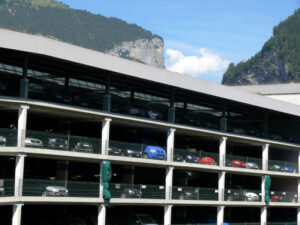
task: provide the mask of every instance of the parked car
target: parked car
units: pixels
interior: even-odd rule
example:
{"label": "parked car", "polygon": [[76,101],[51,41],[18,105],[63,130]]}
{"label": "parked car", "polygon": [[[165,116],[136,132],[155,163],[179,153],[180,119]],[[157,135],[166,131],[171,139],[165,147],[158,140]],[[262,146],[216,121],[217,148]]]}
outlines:
{"label": "parked car", "polygon": [[279,201],[283,201],[284,198],[283,195],[279,194],[271,194],[271,201],[276,201],[274,202]]}
{"label": "parked car", "polygon": [[246,168],[251,169],[259,169],[259,167],[257,163],[251,162],[247,162],[245,165]]}
{"label": "parked car", "polygon": [[143,150],[144,148],[142,155],[143,158],[158,159],[165,160],[166,158],[166,152],[163,148],[159,147],[157,143],[150,139],[140,138],[142,139],[140,139],[143,145]]}
{"label": "parked car", "polygon": [[3,196],[1,197],[5,196],[5,189],[2,187],[0,187],[0,196]]}
{"label": "parked car", "polygon": [[78,141],[72,150],[74,151],[85,152],[93,152],[93,145],[91,143],[84,141]]}
{"label": "parked car", "polygon": [[184,160],[182,156],[178,154],[175,153],[173,156],[173,161],[178,162],[183,162]]}
{"label": "parked car", "polygon": [[197,155],[191,154],[187,154],[184,159],[184,162],[191,163],[199,163],[199,157],[195,156]]}
{"label": "parked car", "polygon": [[109,147],[108,150],[108,155],[121,156],[122,154],[122,149],[114,147]]}
{"label": "parked car", "polygon": [[202,157],[199,162],[200,162],[200,164],[212,165],[216,165],[216,161],[211,157],[209,157],[205,156],[207,157]]}
{"label": "parked car", "polygon": [[292,168],[293,167],[285,166],[283,171],[286,172],[292,173],[296,170]]}
{"label": "parked car", "polygon": [[279,171],[283,172],[284,171],[284,167],[281,167],[283,166],[276,164],[271,165],[269,166],[269,170],[274,171]]}
{"label": "parked car", "polygon": [[162,120],[164,119],[164,117],[163,113],[156,110],[155,110],[149,109],[151,110],[146,110],[146,116],[151,119]]}
{"label": "parked car", "polygon": [[131,115],[136,116],[146,117],[146,113],[145,110],[142,109],[138,107],[134,106],[125,105],[119,106],[119,105],[117,106],[113,106],[112,108],[112,112],[123,113],[123,114],[127,114]]}
{"label": "parked car", "polygon": [[142,155],[141,151],[133,149],[126,149],[128,148],[122,150],[122,156],[133,157],[135,157],[140,158]]}
{"label": "parked car", "polygon": [[227,166],[232,167],[241,168],[245,168],[246,166],[246,165],[244,161],[236,160],[231,160],[227,162]]}
{"label": "parked car", "polygon": [[231,190],[227,192],[227,200],[232,201],[232,200],[239,201],[259,201],[259,195],[253,192],[247,190],[242,186],[233,185]]}
{"label": "parked car", "polygon": [[5,146],[6,144],[6,138],[4,136],[0,136],[0,146]]}
{"label": "parked car", "polygon": [[38,139],[34,138],[25,138],[25,147],[29,147],[42,148],[44,147],[44,145],[42,141]]}
{"label": "parked car", "polygon": [[154,219],[150,216],[146,214],[134,214],[136,215],[131,215],[126,218],[126,221],[124,221],[124,225],[158,225]]}
{"label": "parked car", "polygon": [[66,139],[56,138],[49,138],[48,145],[49,148],[54,149],[58,149],[67,150],[68,146],[68,141]]}
{"label": "parked car", "polygon": [[179,196],[179,200],[197,200],[199,195],[198,191],[195,189],[191,190],[183,190],[183,191]]}
{"label": "parked car", "polygon": [[69,196],[69,192],[67,188],[60,186],[47,186],[42,193],[42,196],[46,196],[61,197],[65,197]]}
{"label": "parked car", "polygon": [[124,188],[122,192],[120,197],[123,198],[140,198],[142,197],[142,193],[140,189],[135,188],[131,187],[127,187],[125,188]]}

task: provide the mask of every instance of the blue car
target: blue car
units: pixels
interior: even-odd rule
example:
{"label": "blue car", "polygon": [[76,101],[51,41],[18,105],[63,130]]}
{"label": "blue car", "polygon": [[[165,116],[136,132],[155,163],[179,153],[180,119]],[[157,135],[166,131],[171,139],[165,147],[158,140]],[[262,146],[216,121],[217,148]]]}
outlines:
{"label": "blue car", "polygon": [[284,168],[284,172],[288,172],[292,173],[293,172],[293,168],[287,166],[285,167]]}
{"label": "blue car", "polygon": [[162,148],[158,146],[158,144],[152,140],[143,138],[140,139],[143,146],[143,150],[142,157],[145,158],[156,159],[165,160],[166,158],[166,153],[165,149]]}

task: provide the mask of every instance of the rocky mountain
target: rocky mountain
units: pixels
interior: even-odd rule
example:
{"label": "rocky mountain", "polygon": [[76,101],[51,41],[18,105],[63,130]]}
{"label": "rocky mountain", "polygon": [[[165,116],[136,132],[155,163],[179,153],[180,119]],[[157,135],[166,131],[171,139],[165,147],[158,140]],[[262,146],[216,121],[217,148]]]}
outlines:
{"label": "rocky mountain", "polygon": [[0,27],[32,34],[37,34],[87,48],[108,53],[150,65],[162,68],[164,67],[164,57],[163,53],[164,43],[162,38],[143,28],[135,24],[129,24],[119,19],[110,17],[105,17],[99,14],[95,14],[82,10],[76,10],[56,0],[0,0]]}
{"label": "rocky mountain", "polygon": [[235,65],[232,62],[223,76],[222,84],[229,85],[242,85],[279,83],[300,82],[300,8],[295,13],[277,26],[273,28],[273,36],[266,42],[261,50],[249,60],[241,62]]}

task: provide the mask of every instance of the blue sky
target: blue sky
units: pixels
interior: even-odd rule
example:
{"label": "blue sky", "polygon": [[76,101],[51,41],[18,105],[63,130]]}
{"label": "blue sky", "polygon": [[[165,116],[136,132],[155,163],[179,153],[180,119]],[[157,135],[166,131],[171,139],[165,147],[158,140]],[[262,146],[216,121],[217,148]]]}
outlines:
{"label": "blue sky", "polygon": [[230,61],[235,63],[249,58],[259,51],[266,40],[272,36],[273,27],[282,21],[294,12],[300,5],[300,0],[151,0],[153,1],[139,0],[61,0],[73,8],[82,9],[109,17],[116,17],[124,20],[129,23],[134,23],[161,36],[165,42],[165,56],[167,69],[183,73],[215,82],[221,82],[222,75]]}

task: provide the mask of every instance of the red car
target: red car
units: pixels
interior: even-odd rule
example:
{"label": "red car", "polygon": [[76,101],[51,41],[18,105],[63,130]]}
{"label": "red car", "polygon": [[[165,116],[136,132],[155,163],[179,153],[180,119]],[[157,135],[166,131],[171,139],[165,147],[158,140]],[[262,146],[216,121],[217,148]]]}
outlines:
{"label": "red car", "polygon": [[199,162],[200,162],[200,164],[215,165],[216,165],[216,162],[213,158],[209,157],[202,157]]}
{"label": "red car", "polygon": [[246,167],[245,162],[238,160],[233,160],[231,161],[232,167],[242,168],[245,168]]}
{"label": "red car", "polygon": [[274,194],[275,195],[271,195],[271,201],[282,201],[283,200],[283,196],[282,195],[278,195]]}

